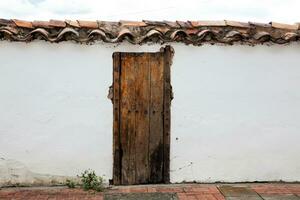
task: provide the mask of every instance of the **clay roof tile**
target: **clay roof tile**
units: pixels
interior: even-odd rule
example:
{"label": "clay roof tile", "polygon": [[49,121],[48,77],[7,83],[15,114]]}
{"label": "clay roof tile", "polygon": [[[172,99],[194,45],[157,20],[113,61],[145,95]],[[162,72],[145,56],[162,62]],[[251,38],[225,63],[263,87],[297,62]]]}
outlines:
{"label": "clay roof tile", "polygon": [[176,21],[177,24],[182,28],[192,28],[193,26],[192,27],[191,23],[184,21]]}
{"label": "clay roof tile", "polygon": [[50,26],[55,27],[62,27],[62,28],[66,27],[66,22],[65,21],[57,20],[50,20],[49,22]]}
{"label": "clay roof tile", "polygon": [[[148,25],[155,26],[162,26],[169,25],[167,21],[159,21],[145,20],[141,20]],[[176,22],[171,22],[174,23],[177,25]]]}
{"label": "clay roof tile", "polygon": [[97,21],[89,21],[77,20],[78,23],[81,28],[85,28],[96,29],[98,28],[98,24]]}
{"label": "clay roof tile", "polygon": [[272,26],[268,23],[264,23],[256,22],[249,22],[250,25],[256,27],[269,28]]}
{"label": "clay roof tile", "polygon": [[0,19],[0,25],[10,25],[14,22],[12,20],[4,19]]}
{"label": "clay roof tile", "polygon": [[292,30],[298,30],[298,25],[296,24],[291,24],[293,25],[289,24],[286,24],[274,22],[272,22],[270,23],[273,28],[283,29]]}
{"label": "clay roof tile", "polygon": [[101,40],[108,43],[121,42],[124,40],[136,44],[140,44],[144,42],[182,42],[187,44],[200,45],[205,42],[214,43],[225,43],[232,44],[232,42],[237,42],[249,44],[253,44],[268,42],[281,44],[300,40],[299,24],[285,24],[274,22],[268,24],[252,22],[247,23],[227,20],[215,21],[149,21],[145,20],[141,21],[121,21],[117,22],[101,21],[88,21],[80,20],[76,21],[68,20],[62,21],[58,20],[42,21],[33,21],[33,22],[14,19],[15,20],[0,19],[0,40],[25,41],[29,41],[42,38],[48,41],[57,42],[68,40],[74,40],[78,42],[88,42],[97,40]]}
{"label": "clay roof tile", "polygon": [[136,27],[140,27],[147,26],[147,24],[145,22],[141,21],[129,21],[121,20],[120,22],[121,26],[127,26]]}
{"label": "clay roof tile", "polygon": [[36,27],[46,28],[50,28],[50,23],[47,21],[33,21],[32,23],[33,27],[38,28]]}
{"label": "clay roof tile", "polygon": [[226,26],[225,20],[220,20],[222,21],[190,21],[191,25],[194,27],[209,26]]}
{"label": "clay roof tile", "polygon": [[33,27],[32,22],[22,20],[14,19],[13,20],[13,21],[17,27],[28,28],[32,29]]}
{"label": "clay roof tile", "polygon": [[68,24],[68,25],[73,27],[80,28],[80,26],[78,22],[77,21],[69,20],[65,20],[66,24]]}
{"label": "clay roof tile", "polygon": [[225,20],[226,25],[229,26],[243,28],[250,28],[250,24],[248,23],[243,22],[233,21]]}

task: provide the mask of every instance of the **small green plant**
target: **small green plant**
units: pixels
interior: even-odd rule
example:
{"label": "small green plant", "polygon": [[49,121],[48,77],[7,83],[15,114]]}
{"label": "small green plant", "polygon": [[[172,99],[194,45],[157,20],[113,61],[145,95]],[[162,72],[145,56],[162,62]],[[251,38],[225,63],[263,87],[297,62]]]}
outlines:
{"label": "small green plant", "polygon": [[67,187],[70,188],[75,188],[75,182],[69,179],[67,179],[66,182]]}
{"label": "small green plant", "polygon": [[99,176],[96,175],[95,171],[88,169],[90,170],[86,170],[79,176],[77,176],[81,179],[81,183],[84,190],[94,190],[99,192],[104,190],[104,181],[103,177]]}

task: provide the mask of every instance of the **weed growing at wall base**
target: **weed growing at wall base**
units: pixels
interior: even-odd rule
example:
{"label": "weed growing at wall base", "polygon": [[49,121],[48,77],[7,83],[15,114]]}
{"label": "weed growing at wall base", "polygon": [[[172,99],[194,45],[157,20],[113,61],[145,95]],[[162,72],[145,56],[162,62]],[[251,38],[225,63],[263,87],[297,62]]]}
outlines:
{"label": "weed growing at wall base", "polygon": [[95,171],[88,169],[90,170],[86,170],[79,176],[78,176],[81,180],[81,185],[84,190],[94,190],[99,192],[104,190],[104,178],[96,175]]}
{"label": "weed growing at wall base", "polygon": [[67,179],[66,182],[67,187],[70,188],[75,188],[75,184],[76,186],[75,182],[69,179]]}

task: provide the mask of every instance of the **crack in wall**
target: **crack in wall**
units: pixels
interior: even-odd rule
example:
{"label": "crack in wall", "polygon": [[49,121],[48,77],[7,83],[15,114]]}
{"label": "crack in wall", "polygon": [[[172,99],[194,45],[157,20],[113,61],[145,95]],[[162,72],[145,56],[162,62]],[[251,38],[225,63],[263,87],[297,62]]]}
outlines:
{"label": "crack in wall", "polygon": [[170,172],[172,172],[179,171],[188,167],[193,167],[191,166],[195,163],[191,162],[188,164],[183,166],[176,169],[170,170]]}

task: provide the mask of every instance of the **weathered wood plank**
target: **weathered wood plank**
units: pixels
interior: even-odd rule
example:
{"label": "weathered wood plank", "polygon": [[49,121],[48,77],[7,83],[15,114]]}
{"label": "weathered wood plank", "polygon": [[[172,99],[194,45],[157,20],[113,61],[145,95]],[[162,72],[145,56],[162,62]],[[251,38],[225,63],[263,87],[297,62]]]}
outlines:
{"label": "weathered wood plank", "polygon": [[150,174],[150,183],[161,183],[163,180],[163,156],[164,152],[163,147],[163,113],[164,93],[163,95],[164,89],[163,87],[164,83],[164,78],[163,74],[164,70],[164,53],[156,53],[154,54],[150,54],[150,59],[149,63],[150,71],[150,89],[151,87],[150,95],[151,93],[150,100],[150,126],[149,149]]}
{"label": "weathered wood plank", "polygon": [[170,110],[171,98],[171,84],[170,69],[172,58],[172,50],[170,46],[166,46],[164,49],[164,139],[163,137],[164,143],[164,159],[163,174],[165,184],[170,182],[170,140],[171,114]]}
{"label": "weathered wood plank", "polygon": [[134,61],[133,57],[123,53],[121,55],[121,98],[120,104],[121,102],[120,123],[120,132],[122,152],[122,160],[121,179],[121,183],[126,185],[134,183],[135,176],[134,172],[136,171],[132,167],[131,163],[134,158],[130,157],[136,153],[134,152],[130,152],[134,149],[135,121],[135,73]]}
{"label": "weathered wood plank", "polygon": [[149,55],[145,54],[137,53],[136,56],[136,83],[135,81],[136,89],[136,138],[136,183],[142,184],[149,182],[149,160],[148,156],[149,134],[149,117],[150,95],[150,84],[149,61]]}
{"label": "weathered wood plank", "polygon": [[114,157],[113,164],[113,184],[117,185],[121,184],[120,180],[121,176],[120,171],[121,173],[121,166],[120,147],[120,130],[119,123],[120,115],[119,117],[120,109],[120,101],[119,103],[120,97],[120,67],[121,69],[120,62],[120,53],[114,53],[113,56],[113,159]]}
{"label": "weathered wood plank", "polygon": [[127,61],[127,65],[130,65],[130,71],[127,72],[131,74],[126,75],[129,76],[131,81],[127,88],[129,92],[130,104],[130,110],[128,113],[131,122],[129,127],[130,127],[128,135],[129,135],[129,142],[128,140],[129,148],[129,169],[128,173],[129,175],[128,180],[128,184],[133,185],[131,184],[136,184],[136,166],[135,159],[136,161],[135,155],[137,150],[136,147],[136,139],[135,141],[136,135],[136,115],[135,111],[136,107],[136,79],[136,60],[134,54],[130,53],[128,54],[127,55],[128,59]]}

